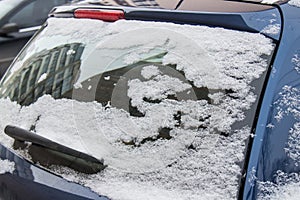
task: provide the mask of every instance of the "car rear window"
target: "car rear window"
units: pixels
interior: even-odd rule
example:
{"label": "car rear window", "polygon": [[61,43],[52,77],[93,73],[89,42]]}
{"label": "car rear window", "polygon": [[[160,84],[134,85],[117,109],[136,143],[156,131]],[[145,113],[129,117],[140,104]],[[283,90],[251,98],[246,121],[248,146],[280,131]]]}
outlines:
{"label": "car rear window", "polygon": [[[57,173],[91,188],[98,193],[114,199],[145,199],[149,197],[164,199],[221,199],[236,198],[237,194],[247,140],[250,136],[257,100],[274,47],[273,41],[260,34],[206,27],[157,22],[126,21],[122,20],[112,23],[86,19],[76,19],[50,18],[44,28],[21,53],[1,82],[0,93],[2,98],[0,102],[1,110],[6,113],[1,122],[0,127],[3,131],[5,124],[13,123],[60,143],[92,155],[103,160],[108,167],[97,174],[88,176],[63,167],[49,166]],[[1,142],[12,146],[11,140],[1,135]]]}

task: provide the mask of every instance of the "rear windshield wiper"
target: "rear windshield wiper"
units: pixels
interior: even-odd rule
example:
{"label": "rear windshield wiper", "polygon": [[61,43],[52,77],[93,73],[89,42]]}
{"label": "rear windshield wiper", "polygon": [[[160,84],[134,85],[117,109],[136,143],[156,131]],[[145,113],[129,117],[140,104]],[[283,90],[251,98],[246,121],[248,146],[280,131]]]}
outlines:
{"label": "rear windshield wiper", "polygon": [[21,128],[15,126],[7,125],[4,131],[7,135],[13,138],[18,142],[28,142],[33,143],[29,147],[29,152],[34,162],[38,162],[43,165],[47,167],[51,165],[61,165],[69,167],[76,170],[80,172],[89,173],[96,173],[102,170],[106,167],[103,160],[100,160],[92,156],[87,154],[65,146],[60,144],[41,136],[34,133]]}

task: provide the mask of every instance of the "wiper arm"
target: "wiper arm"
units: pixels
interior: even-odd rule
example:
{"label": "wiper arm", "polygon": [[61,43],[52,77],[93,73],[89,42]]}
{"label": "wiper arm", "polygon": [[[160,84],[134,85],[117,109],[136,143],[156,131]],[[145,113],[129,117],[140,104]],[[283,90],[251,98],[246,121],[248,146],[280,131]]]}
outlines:
{"label": "wiper arm", "polygon": [[[92,156],[87,154],[65,146],[46,138],[26,130],[15,126],[7,125],[4,131],[7,135],[13,138],[17,141],[26,142],[30,142],[35,145],[34,149],[38,151],[35,156],[36,156],[44,151],[46,157],[52,157],[55,159],[54,164],[58,164],[62,165],[67,166],[76,170],[87,173],[94,173],[98,172],[102,170],[107,166],[103,164],[103,160],[100,160]],[[47,163],[49,166],[49,158],[47,158]],[[38,157],[43,157],[42,155],[38,155]],[[61,162],[57,163],[57,161],[58,160]],[[45,161],[45,158],[41,159]],[[39,159],[36,160],[40,161]],[[50,163],[53,164],[53,162]]]}

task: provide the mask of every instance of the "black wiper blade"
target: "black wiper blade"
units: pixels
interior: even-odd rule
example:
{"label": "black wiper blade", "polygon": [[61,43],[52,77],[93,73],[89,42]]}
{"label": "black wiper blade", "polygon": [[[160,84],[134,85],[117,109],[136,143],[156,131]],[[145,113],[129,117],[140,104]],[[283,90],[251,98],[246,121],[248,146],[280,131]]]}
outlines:
{"label": "black wiper blade", "polygon": [[[55,142],[51,140],[16,126],[7,125],[4,131],[7,135],[13,138],[17,141],[26,142],[31,142],[33,145],[47,149],[47,153],[52,154],[52,158],[55,154],[55,156],[60,158],[60,160],[64,159],[70,161],[67,166],[73,168],[75,167],[76,170],[88,173],[94,173],[98,172],[102,170],[106,167],[103,160],[100,160],[92,156],[87,154],[68,147]],[[89,165],[91,169],[87,169],[86,165]],[[81,170],[83,164],[84,166],[84,170]],[[74,163],[78,163],[75,166]],[[38,147],[33,147],[36,148]]]}

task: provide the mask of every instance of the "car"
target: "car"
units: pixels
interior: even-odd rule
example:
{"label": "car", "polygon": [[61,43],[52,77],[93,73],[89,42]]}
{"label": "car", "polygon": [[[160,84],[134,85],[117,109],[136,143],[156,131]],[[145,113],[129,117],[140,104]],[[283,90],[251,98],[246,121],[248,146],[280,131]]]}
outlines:
{"label": "car", "polygon": [[32,36],[40,27],[47,18],[50,11],[53,7],[64,4],[71,1],[65,0],[50,0],[46,1],[42,0],[2,0],[0,3],[0,68],[0,78],[1,78],[11,62],[24,45],[25,45]]}
{"label": "car", "polygon": [[69,5],[56,7],[41,28],[17,56],[0,82],[0,199],[6,199],[198,199],[286,199],[299,197],[300,153],[299,145],[300,129],[300,90],[299,86],[300,66],[300,0],[282,1],[239,1],[205,0],[201,1],[183,0],[172,1],[162,0],[94,0],[76,2]]}

